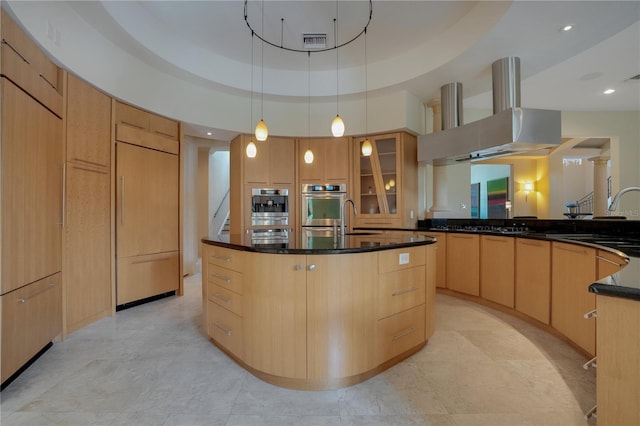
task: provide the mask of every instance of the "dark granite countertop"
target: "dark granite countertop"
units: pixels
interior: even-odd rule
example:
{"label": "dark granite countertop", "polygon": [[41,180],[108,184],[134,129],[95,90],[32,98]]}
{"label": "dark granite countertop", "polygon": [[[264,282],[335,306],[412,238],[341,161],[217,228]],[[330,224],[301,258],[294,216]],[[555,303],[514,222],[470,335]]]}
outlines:
{"label": "dark granite countertop", "polygon": [[436,242],[435,238],[421,235],[398,235],[392,236],[375,233],[361,232],[341,237],[335,238],[331,235],[303,235],[298,237],[291,232],[288,242],[260,243],[252,242],[250,234],[238,235],[223,235],[216,237],[203,238],[201,241],[206,244],[215,245],[238,250],[276,254],[310,254],[315,255],[369,252],[430,244]]}

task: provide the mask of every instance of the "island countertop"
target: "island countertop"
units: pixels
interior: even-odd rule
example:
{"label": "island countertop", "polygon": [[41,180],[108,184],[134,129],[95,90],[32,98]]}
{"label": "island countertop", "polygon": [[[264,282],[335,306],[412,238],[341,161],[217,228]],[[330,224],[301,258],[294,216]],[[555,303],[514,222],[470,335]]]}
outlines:
{"label": "island countertop", "polygon": [[312,254],[321,255],[326,254],[359,253],[408,247],[430,244],[436,243],[436,238],[427,236],[410,234],[402,235],[391,235],[379,233],[359,232],[342,236],[303,236],[299,239],[291,235],[288,242],[266,243],[257,243],[252,241],[250,234],[230,234],[204,238],[201,243],[252,252],[279,254]]}

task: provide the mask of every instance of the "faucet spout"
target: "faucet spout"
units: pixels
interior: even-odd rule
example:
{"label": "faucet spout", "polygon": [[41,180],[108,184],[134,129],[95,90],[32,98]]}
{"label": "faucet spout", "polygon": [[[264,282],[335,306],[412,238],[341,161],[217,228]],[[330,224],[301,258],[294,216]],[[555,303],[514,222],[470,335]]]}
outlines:
{"label": "faucet spout", "polygon": [[342,204],[341,209],[341,234],[343,237],[346,233],[346,204],[351,203],[353,209],[354,215],[358,215],[357,207],[352,199],[346,198]]}
{"label": "faucet spout", "polygon": [[617,208],[619,202],[622,196],[623,195],[628,192],[636,191],[640,191],[640,187],[628,187],[619,191],[614,197],[608,209],[609,212],[614,212]]}

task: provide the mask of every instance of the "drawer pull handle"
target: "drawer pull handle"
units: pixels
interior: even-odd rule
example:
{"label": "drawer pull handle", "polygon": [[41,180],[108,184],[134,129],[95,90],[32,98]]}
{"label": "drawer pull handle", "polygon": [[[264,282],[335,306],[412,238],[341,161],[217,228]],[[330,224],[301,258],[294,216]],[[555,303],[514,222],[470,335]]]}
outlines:
{"label": "drawer pull handle", "polygon": [[591,367],[597,368],[597,363],[596,361],[597,357],[594,357],[585,363],[583,366],[584,369],[587,370]]}
{"label": "drawer pull handle", "polygon": [[232,334],[232,330],[227,329],[224,325],[219,322],[215,322],[214,325],[214,326],[222,331],[228,336],[230,337]]}
{"label": "drawer pull handle", "polygon": [[50,86],[55,90],[57,90],[56,86],[49,81],[43,74],[39,73],[39,77],[41,78]]}
{"label": "drawer pull handle", "polygon": [[226,304],[229,305],[231,304],[231,299],[229,298],[227,298],[222,295],[218,293],[215,293],[213,297],[219,300],[220,300]]}
{"label": "drawer pull handle", "polygon": [[73,159],[74,162],[80,162],[92,165],[104,167],[108,167],[110,165],[101,163],[85,160],[81,158],[75,157]]}
{"label": "drawer pull handle", "polygon": [[417,287],[412,287],[405,289],[396,291],[392,293],[392,296],[397,296],[415,291],[419,290],[418,289]]}
{"label": "drawer pull handle", "polygon": [[574,249],[562,246],[556,246],[555,248],[566,251],[581,254],[586,254],[587,252],[586,250],[582,249]]}
{"label": "drawer pull handle", "polygon": [[213,277],[223,281],[226,283],[230,283],[231,281],[231,279],[222,275],[215,273],[214,272]]}
{"label": "drawer pull handle", "polygon": [[309,265],[308,266],[308,270],[311,271],[315,270],[316,266],[315,264],[311,264]]}
{"label": "drawer pull handle", "polygon": [[230,262],[231,260],[231,258],[226,256],[218,255],[215,254],[211,255],[212,258],[225,261],[226,262]]}
{"label": "drawer pull handle", "polygon": [[499,242],[504,243],[509,242],[511,241],[506,238],[510,238],[508,237],[504,237],[498,238],[500,237],[495,237],[485,236],[485,239],[489,241]]}
{"label": "drawer pull handle", "polygon": [[537,242],[524,241],[520,241],[520,244],[525,245],[533,246],[538,247],[544,246],[543,245],[543,243]]}
{"label": "drawer pull handle", "polygon": [[135,123],[130,122],[123,120],[120,122],[125,125],[134,127],[139,129],[146,130],[146,127],[140,125]]}
{"label": "drawer pull handle", "polygon": [[583,315],[585,319],[593,318],[597,318],[597,310],[595,309],[588,312]]}
{"label": "drawer pull handle", "polygon": [[140,264],[144,263],[157,262],[162,261],[169,260],[174,256],[170,255],[168,256],[166,256],[157,258],[140,260],[134,261],[130,263],[132,264]]}
{"label": "drawer pull handle", "polygon": [[30,62],[11,45],[7,40],[3,38],[1,43],[6,45],[23,60],[25,63],[30,64]]}
{"label": "drawer pull handle", "polygon": [[73,169],[75,169],[88,172],[96,173],[106,175],[110,174],[109,173],[105,171],[100,170],[96,170],[80,166],[76,165],[72,165]]}
{"label": "drawer pull handle", "polygon": [[601,256],[596,256],[597,259],[600,260],[604,261],[617,266],[620,267],[624,266],[624,265]]}
{"label": "drawer pull handle", "polygon": [[410,327],[409,329],[397,335],[393,336],[392,340],[395,341],[400,339],[413,333],[417,331],[414,327]]}
{"label": "drawer pull handle", "polygon": [[51,283],[51,284],[31,295],[29,297],[17,299],[18,304],[19,303],[25,303],[31,299],[43,293],[56,286],[58,284],[56,283]]}
{"label": "drawer pull handle", "polygon": [[176,136],[173,134],[171,134],[157,130],[155,130],[155,134],[156,133],[163,136],[171,138],[175,138]]}
{"label": "drawer pull handle", "polygon": [[596,417],[597,419],[597,405],[594,405],[584,416],[585,419],[589,419],[592,417]]}

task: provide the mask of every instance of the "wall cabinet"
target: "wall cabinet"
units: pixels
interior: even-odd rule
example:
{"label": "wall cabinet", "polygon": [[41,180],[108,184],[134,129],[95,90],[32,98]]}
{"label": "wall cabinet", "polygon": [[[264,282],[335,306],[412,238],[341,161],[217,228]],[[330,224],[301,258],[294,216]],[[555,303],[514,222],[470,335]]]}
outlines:
{"label": "wall cabinet", "polygon": [[368,226],[405,228],[414,227],[416,222],[415,215],[417,211],[417,158],[416,137],[405,133],[372,136],[368,138],[372,145],[372,154],[366,156],[362,154],[362,148],[365,138],[355,139],[353,145],[354,171],[354,197],[359,214],[355,216],[355,226],[360,227]]}
{"label": "wall cabinet", "polygon": [[[116,137],[125,140],[118,139],[116,146],[116,208],[117,304],[120,305],[171,291],[182,291],[180,251],[180,171],[179,142],[164,134],[146,132],[138,115],[132,113],[124,117],[117,117]],[[119,102],[116,114],[124,108]],[[132,129],[133,132],[120,132],[121,129]],[[154,119],[146,112],[150,123]],[[129,113],[132,108],[125,108]]]}
{"label": "wall cabinet", "polygon": [[551,282],[551,243],[547,241],[528,239],[516,238],[515,275],[515,309],[545,324],[550,324]]}
{"label": "wall cabinet", "polygon": [[480,292],[479,280],[480,274],[480,259],[479,261],[480,240],[479,235],[447,233],[447,287],[452,290],[472,295],[479,296]]}
{"label": "wall cabinet", "polygon": [[584,314],[595,309],[595,295],[588,292],[588,286],[596,280],[596,249],[589,248],[572,244],[553,242],[552,246],[551,305],[551,325],[591,355],[595,355],[595,318],[585,319]]}
{"label": "wall cabinet", "polygon": [[510,237],[481,235],[480,240],[480,281],[481,297],[494,302],[513,308],[514,306],[514,295],[515,261],[514,238]]}
{"label": "wall cabinet", "polygon": [[246,153],[246,146],[254,139],[249,135],[240,135],[231,141],[230,152],[230,230],[231,234],[241,234],[252,228],[251,223],[251,190],[255,188],[265,188],[288,189],[288,195],[289,216],[288,225],[279,227],[296,229],[296,212],[298,208],[298,198],[299,188],[295,188],[295,139],[270,137],[264,142],[254,142],[257,147],[257,155],[253,158],[247,158]]}
{"label": "wall cabinet", "polygon": [[[297,140],[297,158],[299,181],[301,183],[321,184],[326,183],[348,183],[350,172],[350,151],[351,153],[349,138],[343,137],[341,138],[309,138]],[[314,155],[314,161],[310,164],[305,163],[304,159],[304,155],[307,149],[311,149]]]}
{"label": "wall cabinet", "polygon": [[65,106],[66,104],[65,129],[66,155],[65,219],[63,276],[64,282],[64,332],[69,333],[113,312],[112,290],[111,211],[111,98],[72,75],[67,75]]}

